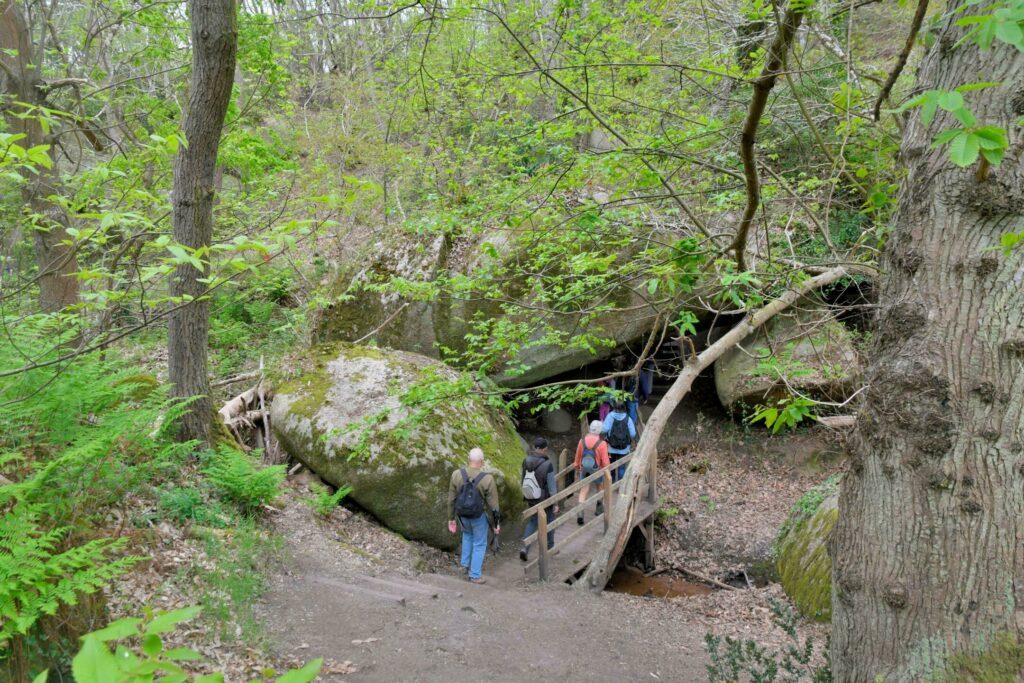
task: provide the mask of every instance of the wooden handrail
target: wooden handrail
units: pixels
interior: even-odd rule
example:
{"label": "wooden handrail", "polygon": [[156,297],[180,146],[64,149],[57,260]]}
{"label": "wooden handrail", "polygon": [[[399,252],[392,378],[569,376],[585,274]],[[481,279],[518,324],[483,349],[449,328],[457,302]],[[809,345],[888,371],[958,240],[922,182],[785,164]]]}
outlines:
{"label": "wooden handrail", "polygon": [[611,470],[628,464],[633,456],[633,452],[613,462],[569,486],[546,499],[524,510],[522,514],[522,519],[526,520],[531,516],[538,513],[542,509],[556,504],[560,501],[569,497],[585,485],[594,482],[602,476],[610,473]]}
{"label": "wooden handrail", "polygon": [[[606,513],[610,508],[610,499],[611,493],[619,489],[623,480],[616,481],[610,487],[606,486],[604,491],[597,492],[587,498],[582,505],[587,505],[596,498],[601,497]],[[559,515],[551,522],[546,525],[547,530],[553,530],[566,523],[572,518],[571,510],[567,509]],[[537,540],[539,536],[539,530],[522,539],[522,542],[527,545],[531,544]],[[555,547],[561,546],[565,543],[565,539],[556,543]]]}

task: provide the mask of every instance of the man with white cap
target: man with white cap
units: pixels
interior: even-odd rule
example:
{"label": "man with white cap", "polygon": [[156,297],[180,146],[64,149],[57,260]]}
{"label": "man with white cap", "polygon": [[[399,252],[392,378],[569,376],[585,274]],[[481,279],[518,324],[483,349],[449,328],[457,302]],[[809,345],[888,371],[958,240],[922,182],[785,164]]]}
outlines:
{"label": "man with white cap", "polygon": [[462,528],[461,567],[472,583],[482,584],[486,581],[482,576],[482,566],[488,545],[489,524],[486,512],[490,508],[494,521],[494,530],[496,534],[500,533],[500,517],[497,487],[493,476],[483,470],[485,453],[479,448],[473,448],[469,453],[468,466],[454,471],[450,479],[447,504],[449,533],[457,533],[457,519]]}
{"label": "man with white cap", "polygon": [[[595,420],[589,424],[589,434],[578,442],[574,463],[576,475],[578,481],[609,465],[610,461],[607,444],[602,436],[603,428],[603,421]],[[587,482],[580,490],[578,499],[579,509],[577,516],[577,523],[581,526],[584,522],[584,510],[583,506],[590,492],[591,484]],[[599,490],[603,490],[604,478],[603,476],[593,482]],[[601,514],[603,510],[603,503],[599,500],[596,507],[596,514]]]}

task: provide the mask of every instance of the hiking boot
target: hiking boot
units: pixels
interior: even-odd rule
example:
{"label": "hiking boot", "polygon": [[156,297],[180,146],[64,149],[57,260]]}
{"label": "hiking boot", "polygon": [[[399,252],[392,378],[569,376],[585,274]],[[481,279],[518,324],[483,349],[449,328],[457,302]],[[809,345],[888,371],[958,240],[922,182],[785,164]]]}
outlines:
{"label": "hiking boot", "polygon": [[519,552],[519,558],[524,562],[528,561],[528,550],[525,548],[521,548]]}
{"label": "hiking boot", "polygon": [[604,510],[602,502],[598,502],[596,505],[596,510],[595,514],[598,515],[602,514]]}
{"label": "hiking boot", "polygon": [[579,525],[583,525],[584,523],[584,515],[585,514],[581,513],[577,515],[577,524]]}
{"label": "hiking boot", "polygon": [[476,578],[470,578],[468,579],[470,583],[481,585],[486,583],[486,581],[483,577],[480,577]]}
{"label": "hiking boot", "polygon": [[470,568],[467,566],[461,566],[461,573],[468,575]]}

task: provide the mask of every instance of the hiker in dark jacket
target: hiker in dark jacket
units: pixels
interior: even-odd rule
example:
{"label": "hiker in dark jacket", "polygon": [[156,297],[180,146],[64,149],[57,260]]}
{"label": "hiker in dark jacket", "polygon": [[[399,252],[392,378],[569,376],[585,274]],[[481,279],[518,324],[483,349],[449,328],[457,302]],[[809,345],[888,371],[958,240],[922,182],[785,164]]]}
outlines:
{"label": "hiker in dark jacket", "polygon": [[[603,424],[604,437],[608,445],[608,451],[612,464],[630,453],[632,443],[637,437],[636,427],[632,418],[628,416],[625,402],[618,401],[614,404],[612,412],[608,415]],[[624,475],[625,465],[611,470],[613,481],[617,481]]]}
{"label": "hiker in dark jacket", "polygon": [[[500,517],[498,493],[493,475],[483,471],[484,455],[480,447],[470,450],[468,467],[455,470],[450,479],[447,502],[449,532],[454,534],[457,530],[457,518],[462,529],[461,566],[471,582],[481,584],[486,580],[481,576],[482,567],[488,544],[488,533],[490,526],[486,512],[490,509],[494,524],[494,534],[500,533]],[[475,491],[463,490],[466,486],[473,487]]]}
{"label": "hiker in dark jacket", "polygon": [[[534,441],[532,453],[524,459],[522,466],[522,478],[524,482],[528,472],[532,472],[536,481],[540,488],[540,496],[536,498],[527,497],[524,491],[524,499],[528,507],[535,505],[557,493],[557,485],[555,477],[555,469],[548,456],[548,441],[542,437],[537,437]],[[538,519],[536,514],[528,519],[524,535],[524,539],[538,530]],[[543,512],[549,525],[553,522],[559,510],[558,504],[543,508]],[[524,543],[520,551],[520,557],[521,561],[527,561],[529,552],[530,544]],[[554,529],[547,532],[547,546],[549,550],[554,544]]]}

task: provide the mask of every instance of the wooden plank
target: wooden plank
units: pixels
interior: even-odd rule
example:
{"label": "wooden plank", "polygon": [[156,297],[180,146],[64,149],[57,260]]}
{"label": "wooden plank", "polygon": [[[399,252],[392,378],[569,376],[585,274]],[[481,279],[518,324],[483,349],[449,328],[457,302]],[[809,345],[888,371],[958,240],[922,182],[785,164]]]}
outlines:
{"label": "wooden plank", "polygon": [[[548,566],[546,574],[548,582],[563,582],[585,568],[589,562],[594,543],[603,536],[603,516],[594,518],[581,527],[573,530],[569,535],[558,538],[556,533],[556,543],[554,552],[548,553]],[[645,500],[638,502],[637,516],[632,527],[636,527],[641,522],[651,518],[656,508]],[[524,574],[529,578],[537,579],[539,574],[538,569],[539,560],[535,559],[524,566]]]}
{"label": "wooden plank", "polygon": [[567,449],[562,449],[559,454],[558,459],[558,473],[556,476],[556,486],[559,491],[565,488],[565,477],[569,469],[566,465],[567,456],[568,452]]}

